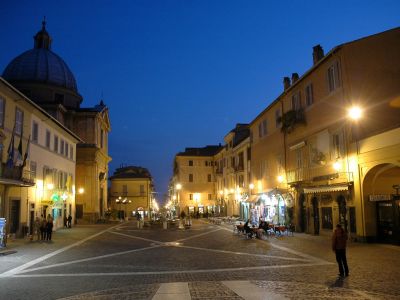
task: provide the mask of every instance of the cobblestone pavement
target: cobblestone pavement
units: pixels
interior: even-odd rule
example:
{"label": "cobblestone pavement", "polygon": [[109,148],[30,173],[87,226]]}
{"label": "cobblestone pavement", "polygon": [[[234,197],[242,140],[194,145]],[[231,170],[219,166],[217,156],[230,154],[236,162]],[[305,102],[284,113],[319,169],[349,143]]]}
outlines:
{"label": "cobblestone pavement", "polygon": [[400,247],[387,245],[350,243],[348,253],[350,276],[341,281],[336,278],[337,268],[328,237],[297,234],[293,237],[269,238],[265,240],[247,239],[241,235],[233,234],[231,225],[213,225],[202,220],[194,222],[190,230],[170,229],[137,229],[135,222],[112,225],[81,226],[56,232],[52,243],[18,240],[11,243],[9,250],[18,252],[0,257],[0,299],[211,299],[395,299],[400,299],[400,287],[397,282],[400,277]]}

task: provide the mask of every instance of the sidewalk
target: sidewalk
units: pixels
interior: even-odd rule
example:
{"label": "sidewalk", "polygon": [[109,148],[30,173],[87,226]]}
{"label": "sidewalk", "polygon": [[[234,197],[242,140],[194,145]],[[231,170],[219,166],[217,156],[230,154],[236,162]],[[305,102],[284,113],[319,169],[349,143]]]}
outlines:
{"label": "sidewalk", "polygon": [[78,225],[69,228],[65,228],[59,229],[52,234],[52,241],[37,241],[36,237],[31,241],[29,237],[12,239],[7,239],[7,244],[5,248],[0,249],[0,274],[19,265],[47,254],[69,245],[83,239],[88,236],[108,228],[116,224],[111,223],[111,224]]}

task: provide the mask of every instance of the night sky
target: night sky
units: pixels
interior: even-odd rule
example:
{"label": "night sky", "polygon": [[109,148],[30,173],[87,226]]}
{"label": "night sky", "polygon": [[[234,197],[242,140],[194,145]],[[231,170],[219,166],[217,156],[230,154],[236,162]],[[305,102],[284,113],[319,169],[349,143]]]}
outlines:
{"label": "night sky", "polygon": [[33,36],[40,30],[42,18],[46,15],[47,29],[53,39],[52,50],[63,58],[75,75],[80,93],[84,99],[82,107],[94,106],[102,97],[110,112],[112,131],[109,137],[110,173],[122,164],[136,165],[148,168],[153,175],[157,192],[164,193],[171,175],[174,155],[186,147],[200,147],[223,142],[223,137],[238,123],[250,122],[283,91],[282,78],[296,72],[301,75],[312,66],[312,47],[320,43],[326,52],[336,45],[389,29],[400,25],[400,1],[277,1],[191,0],[93,1],[28,1],[2,0],[0,4],[0,74],[14,57],[33,47]]}

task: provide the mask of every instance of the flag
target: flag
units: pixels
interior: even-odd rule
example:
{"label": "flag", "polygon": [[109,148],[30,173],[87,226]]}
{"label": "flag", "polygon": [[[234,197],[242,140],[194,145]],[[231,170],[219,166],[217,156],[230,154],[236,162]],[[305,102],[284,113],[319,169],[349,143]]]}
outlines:
{"label": "flag", "polygon": [[15,166],[19,166],[18,167],[22,166],[23,162],[22,151],[22,141],[23,133],[21,129],[21,134],[19,143],[18,148],[18,150],[16,154],[15,161]]}
{"label": "flag", "polygon": [[8,153],[7,163],[6,164],[7,168],[13,168],[14,164],[14,152],[15,154],[14,145],[14,141],[15,129],[15,125],[14,127],[11,138],[7,153]]}
{"label": "flag", "polygon": [[22,167],[25,167],[26,163],[26,161],[29,155],[30,145],[30,140],[31,136],[29,134],[29,137],[27,143],[26,151],[24,157]]}

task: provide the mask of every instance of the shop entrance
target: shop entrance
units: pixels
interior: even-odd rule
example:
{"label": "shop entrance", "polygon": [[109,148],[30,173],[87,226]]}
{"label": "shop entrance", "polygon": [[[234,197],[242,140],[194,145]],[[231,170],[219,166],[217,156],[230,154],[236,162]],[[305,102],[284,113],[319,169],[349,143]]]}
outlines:
{"label": "shop entrance", "polygon": [[372,241],[376,241],[384,243],[400,244],[400,184],[400,166],[392,163],[384,163],[371,168],[365,176],[363,183],[363,192],[368,201],[365,201],[365,210],[371,212],[370,216],[374,215],[373,219],[368,221],[371,225],[375,223],[375,226],[366,227],[367,229],[366,236],[371,238]]}
{"label": "shop entrance", "polygon": [[319,213],[319,208],[318,201],[317,197],[313,197],[312,200],[313,215],[314,227],[314,233],[315,235],[319,235],[320,228]]}
{"label": "shop entrance", "polygon": [[396,199],[392,201],[383,201],[377,203],[377,222],[378,240],[381,242],[400,244],[400,199]]}

